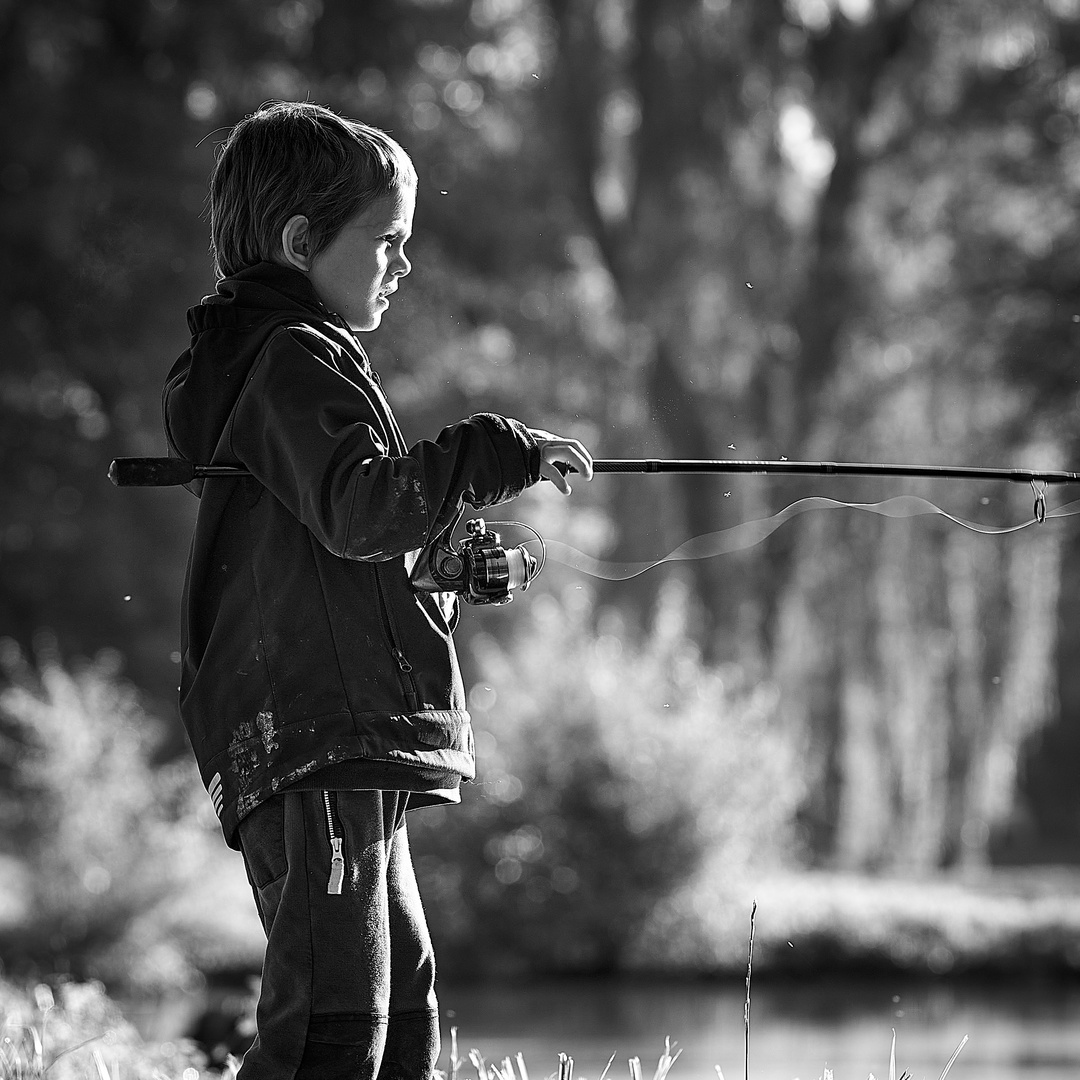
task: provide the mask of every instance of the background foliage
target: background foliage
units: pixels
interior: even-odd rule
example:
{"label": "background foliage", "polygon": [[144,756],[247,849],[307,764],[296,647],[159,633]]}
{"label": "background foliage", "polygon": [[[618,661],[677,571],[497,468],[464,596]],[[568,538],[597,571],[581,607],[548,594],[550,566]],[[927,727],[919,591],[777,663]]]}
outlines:
{"label": "background foliage", "polygon": [[[709,668],[685,633],[686,591],[667,591],[650,634],[640,642],[629,640],[618,614],[609,611],[595,626],[593,597],[578,586],[566,594],[537,596],[511,643],[487,633],[473,641],[481,678],[470,695],[483,767],[475,789],[465,788],[464,805],[416,815],[412,826],[421,882],[443,950],[442,965],[467,972],[609,972],[624,967],[658,903],[696,879],[705,866],[720,865],[729,880],[778,865],[792,847],[790,820],[800,794],[799,771],[775,725],[775,697],[767,690],[743,686],[739,670]],[[661,969],[672,960],[662,946],[637,961]]]}
{"label": "background foliage", "polygon": [[[194,504],[184,491],[115,491],[103,478],[112,456],[161,452],[158,395],[165,371],[187,342],[183,311],[212,287],[204,211],[206,177],[227,126],[268,98],[312,98],[391,129],[415,157],[421,177],[411,276],[370,350],[408,430],[419,438],[473,410],[496,409],[583,439],[598,456],[795,457],[1076,468],[1074,353],[1080,329],[1076,230],[1080,107],[1080,5],[1069,0],[308,0],[34,0],[0,12],[2,310],[5,338],[0,393],[0,631],[19,645],[1,724],[14,853],[35,853],[19,771],[33,738],[48,740],[50,716],[80,716],[107,770],[144,759],[137,714],[165,719],[135,802],[111,802],[118,820],[190,835],[176,794],[186,750],[173,714],[177,604]],[[566,933],[558,963],[603,967],[619,962],[655,904],[716,855],[752,872],[761,835],[779,838],[763,855],[860,873],[930,873],[1006,860],[1075,859],[1079,804],[1069,764],[1077,751],[1078,542],[1067,522],[987,541],[923,519],[905,523],[840,512],[802,516],[750,551],[596,585],[554,566],[509,610],[469,613],[459,634],[493,785],[460,812],[422,826],[423,863],[455,950],[490,923],[504,964],[553,960],[518,920],[542,911]],[[513,511],[548,534],[612,560],[654,558],[691,536],[770,514],[809,492],[868,502],[908,490],[991,525],[1024,520],[1029,493],[1001,487],[829,480],[602,477],[564,503],[549,492],[529,493]],[[605,936],[589,896],[616,883],[615,911]],[[150,896],[110,898],[113,926]],[[135,881],[111,846],[110,881]],[[656,754],[654,777],[637,773],[640,746]],[[503,773],[523,785],[518,798],[500,796]],[[92,866],[64,868],[77,893]],[[635,858],[602,859],[617,839]],[[52,742],[59,770],[74,747]],[[106,648],[106,668],[80,667]]]}
{"label": "background foliage", "polygon": [[[14,761],[0,804],[8,843],[23,855],[20,868],[22,913],[0,925],[0,952],[6,973],[25,977],[44,972],[150,992],[192,985],[209,955],[198,933],[217,918],[227,934],[229,917],[212,916],[212,898],[221,894],[213,879],[227,864],[215,816],[204,807],[197,770],[185,757],[165,766],[153,759],[162,739],[162,724],[146,713],[133,686],[116,678],[115,655],[106,654],[70,673],[42,646],[37,666],[31,666],[9,638],[0,642],[0,658],[9,685],[0,694],[0,715],[13,734],[6,758]],[[215,966],[227,958],[217,943],[211,947]],[[201,882],[199,899],[188,895],[195,882]]]}

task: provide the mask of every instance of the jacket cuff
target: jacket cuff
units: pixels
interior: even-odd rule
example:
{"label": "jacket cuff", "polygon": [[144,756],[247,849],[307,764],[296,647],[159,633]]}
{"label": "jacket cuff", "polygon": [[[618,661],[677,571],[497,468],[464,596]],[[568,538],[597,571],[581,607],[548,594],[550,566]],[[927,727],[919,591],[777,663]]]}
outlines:
{"label": "jacket cuff", "polygon": [[475,414],[472,419],[482,422],[487,429],[498,451],[501,469],[502,490],[498,501],[504,501],[514,497],[540,480],[541,455],[538,442],[524,424],[515,419],[492,413]]}

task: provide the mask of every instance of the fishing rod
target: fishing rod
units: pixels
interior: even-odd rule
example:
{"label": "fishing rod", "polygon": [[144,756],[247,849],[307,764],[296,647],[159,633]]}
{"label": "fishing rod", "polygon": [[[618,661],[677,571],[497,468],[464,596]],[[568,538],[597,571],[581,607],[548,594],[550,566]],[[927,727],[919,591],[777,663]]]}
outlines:
{"label": "fishing rod", "polygon": [[1040,525],[1045,519],[1045,493],[1037,484],[1058,484],[1080,482],[1080,472],[1049,470],[1003,469],[979,467],[816,461],[765,460],[608,459],[593,462],[594,473],[663,473],[805,475],[827,475],[886,476],[911,478],[968,479],[1030,483],[1035,495],[1034,514]]}
{"label": "fishing rod", "polygon": [[[597,459],[593,461],[593,473],[674,473],[802,475],[872,475],[914,478],[969,479],[1049,484],[1080,483],[1080,472],[903,464],[773,460],[629,459]],[[218,477],[242,477],[250,474],[242,466],[219,464],[195,464],[179,458],[133,457],[116,459],[111,463],[108,476],[116,486],[170,486],[187,484],[199,479]]]}

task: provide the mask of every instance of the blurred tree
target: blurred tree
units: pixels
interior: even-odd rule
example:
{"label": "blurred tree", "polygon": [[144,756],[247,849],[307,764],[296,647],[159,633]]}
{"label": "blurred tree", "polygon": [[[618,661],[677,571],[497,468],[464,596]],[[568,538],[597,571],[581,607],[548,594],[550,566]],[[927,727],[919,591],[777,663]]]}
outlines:
{"label": "blurred tree", "polygon": [[[1063,466],[1074,453],[1061,402],[1037,406],[1040,357],[1052,368],[1066,312],[1030,300],[1052,251],[1059,258],[1075,244],[1075,185],[1068,175],[1074,120],[1052,120],[1068,58],[1058,44],[1075,32],[1076,12],[1050,12],[1044,4],[924,4],[893,79],[885,82],[858,138],[864,166],[860,197],[850,221],[852,271],[866,285],[856,293],[833,358],[837,373],[825,383],[834,404],[817,411],[809,433],[815,456],[885,455],[906,460],[1015,460]],[[801,609],[806,625],[787,642],[789,700],[816,744],[821,768],[837,777],[835,804],[810,808],[813,815],[836,826],[834,855],[847,866],[888,865],[923,871],[946,861],[984,863],[996,831],[1008,831],[1015,814],[1021,748],[1056,715],[1054,665],[1063,533],[1031,532],[993,544],[918,526],[910,530],[864,526],[861,537],[845,544],[849,566],[812,572],[822,591],[787,590],[782,603]],[[1027,499],[968,485],[950,492],[949,506],[969,517],[1004,521],[1024,515]],[[802,543],[794,565],[798,574],[844,541],[845,526],[836,521],[821,524],[817,543]],[[1013,360],[1015,322],[1030,333],[1023,366]]]}
{"label": "blurred tree", "polygon": [[[0,27],[5,110],[1,221],[7,255],[0,278],[8,341],[0,389],[0,628],[28,644],[39,627],[52,626],[69,654],[119,644],[137,681],[159,696],[171,693],[177,600],[193,503],[185,492],[114,492],[103,479],[111,455],[160,451],[157,393],[169,362],[187,343],[182,311],[211,287],[202,209],[216,142],[231,123],[269,97],[311,97],[392,129],[414,155],[422,174],[412,279],[370,349],[411,432],[420,435],[473,409],[494,408],[582,436],[602,456],[797,456],[1062,463],[1076,456],[1065,418],[1075,392],[1069,361],[1076,334],[1075,183],[1078,14],[1073,0],[505,0],[232,0],[38,0],[6,9]],[[708,659],[730,659],[784,688],[780,712],[813,771],[804,812],[810,852],[846,865],[928,867],[960,857],[978,862],[1015,810],[1018,759],[1025,742],[1052,717],[1060,529],[987,543],[935,527],[837,515],[788,525],[755,551],[681,567],[695,600],[687,626]],[[615,558],[646,558],[693,535],[768,513],[804,489],[788,481],[606,478],[575,496],[576,517],[609,522]],[[600,606],[626,611],[626,635],[648,633],[664,573],[602,590]],[[1003,522],[1027,511],[998,490],[948,488],[951,509]],[[540,526],[576,528],[540,498],[527,504]],[[877,486],[835,483],[829,494],[878,499]]]}
{"label": "blurred tree", "polygon": [[[761,4],[667,0],[564,0],[550,4],[559,30],[559,113],[579,222],[620,303],[623,380],[610,400],[619,446],[644,446],[654,437],[678,456],[721,456],[721,449],[805,456],[951,460],[1013,455],[1054,465],[1070,452],[1058,404],[1041,407],[1023,386],[1061,378],[1063,322],[1048,315],[1050,267],[1068,267],[1075,203],[1068,174],[1075,120],[1061,112],[1077,15],[1071,4],[982,4],[963,0]],[[732,575],[732,561],[689,567],[701,604],[699,633],[707,646],[773,673],[785,684],[788,717],[820,779],[805,810],[812,851],[847,866],[928,869],[953,859],[980,862],[1014,810],[1020,748],[1055,715],[1052,679],[1061,537],[1022,537],[1004,547],[1005,562],[978,560],[964,543],[923,527],[849,530],[838,520],[794,528]],[[712,531],[721,519],[718,487],[689,479],[666,489],[677,533]],[[654,497],[633,477],[620,485],[613,507],[623,553],[657,520]],[[1049,349],[1045,377],[1011,366],[999,332],[1003,318],[1037,350]],[[780,483],[739,486],[741,512],[769,505],[768,493],[792,490]],[[974,516],[986,495],[968,486],[956,494]],[[1023,568],[1038,568],[1038,590],[1023,586]]]}
{"label": "blurred tree", "polygon": [[134,675],[160,697],[174,684],[175,610],[191,518],[189,501],[176,494],[115,492],[104,478],[114,454],[162,452],[158,399],[165,359],[185,346],[183,304],[205,287],[205,237],[192,229],[202,206],[210,154],[193,150],[202,133],[190,111],[200,100],[189,84],[202,25],[217,5],[40,1],[6,11],[0,48],[4,101],[3,227],[7,256],[0,279],[8,342],[0,388],[0,524],[0,626],[26,645],[41,626],[54,628],[67,651],[89,655],[104,645],[122,644]]}

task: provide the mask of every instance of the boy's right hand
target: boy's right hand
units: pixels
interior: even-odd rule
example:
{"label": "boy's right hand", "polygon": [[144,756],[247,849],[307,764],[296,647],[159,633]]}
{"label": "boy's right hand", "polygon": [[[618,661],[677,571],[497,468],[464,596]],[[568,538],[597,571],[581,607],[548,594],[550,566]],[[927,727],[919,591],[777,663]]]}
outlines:
{"label": "boy's right hand", "polygon": [[541,456],[541,476],[552,481],[561,493],[567,495],[571,494],[572,489],[566,478],[566,469],[561,469],[557,466],[561,464],[580,474],[587,480],[591,480],[593,475],[592,459],[590,453],[578,440],[562,438],[544,430],[529,428],[530,433],[537,441]]}

